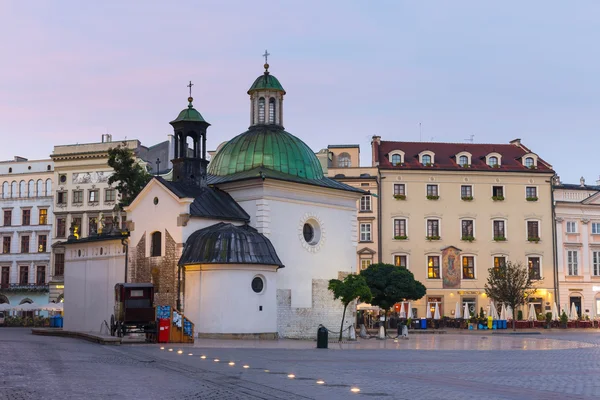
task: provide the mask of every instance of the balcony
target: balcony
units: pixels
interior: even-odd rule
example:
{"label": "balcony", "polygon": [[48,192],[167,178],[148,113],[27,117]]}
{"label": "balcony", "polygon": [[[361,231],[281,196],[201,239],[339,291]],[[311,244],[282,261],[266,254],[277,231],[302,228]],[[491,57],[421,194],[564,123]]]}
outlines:
{"label": "balcony", "polygon": [[3,292],[41,292],[39,293],[49,292],[49,284],[40,284],[40,285],[33,283],[28,284],[10,283],[11,284],[1,283],[0,288]]}

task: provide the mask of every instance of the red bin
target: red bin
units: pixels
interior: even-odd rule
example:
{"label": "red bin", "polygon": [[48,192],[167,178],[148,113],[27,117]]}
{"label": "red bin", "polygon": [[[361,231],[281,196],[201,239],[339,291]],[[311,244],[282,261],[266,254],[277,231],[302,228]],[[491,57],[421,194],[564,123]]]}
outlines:
{"label": "red bin", "polygon": [[169,342],[170,334],[170,320],[168,319],[159,319],[158,322],[158,343],[167,343]]}

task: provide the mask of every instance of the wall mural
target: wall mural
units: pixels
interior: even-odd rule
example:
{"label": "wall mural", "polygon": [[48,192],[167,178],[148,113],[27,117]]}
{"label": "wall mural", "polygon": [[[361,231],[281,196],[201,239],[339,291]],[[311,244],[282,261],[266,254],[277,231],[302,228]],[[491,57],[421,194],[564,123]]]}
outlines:
{"label": "wall mural", "polygon": [[460,288],[461,265],[460,264],[460,252],[461,250],[452,246],[450,246],[442,250],[442,266],[443,288]]}
{"label": "wall mural", "polygon": [[72,173],[72,184],[90,184],[103,183],[107,183],[109,178],[113,173],[112,171],[102,171],[98,172]]}

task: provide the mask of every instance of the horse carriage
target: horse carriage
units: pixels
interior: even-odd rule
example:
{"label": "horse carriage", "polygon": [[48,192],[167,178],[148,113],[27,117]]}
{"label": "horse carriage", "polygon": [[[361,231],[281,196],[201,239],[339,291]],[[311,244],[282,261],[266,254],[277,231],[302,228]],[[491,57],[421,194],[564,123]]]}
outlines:
{"label": "horse carriage", "polygon": [[154,295],[154,288],[153,284],[147,283],[119,283],[115,285],[115,306],[114,313],[111,317],[110,332],[112,336],[124,337],[125,336],[145,336],[146,341],[155,342],[156,338],[157,329],[155,308],[153,303]]}

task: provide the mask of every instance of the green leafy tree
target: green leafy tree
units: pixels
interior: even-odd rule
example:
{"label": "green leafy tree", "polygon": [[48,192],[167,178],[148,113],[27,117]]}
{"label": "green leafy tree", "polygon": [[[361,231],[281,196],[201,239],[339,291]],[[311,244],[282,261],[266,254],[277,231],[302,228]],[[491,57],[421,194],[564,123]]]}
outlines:
{"label": "green leafy tree", "polygon": [[[498,303],[503,303],[510,306],[514,313],[518,306],[525,304],[527,300],[536,290],[533,286],[532,277],[528,268],[519,262],[516,263],[508,261],[499,266],[488,269],[488,275],[487,282],[484,287],[487,296]],[[516,318],[513,317],[513,330],[516,330]]]}
{"label": "green leafy tree", "polygon": [[122,208],[129,205],[141,191],[150,180],[152,176],[137,161],[133,151],[125,146],[119,146],[109,149],[108,154],[108,165],[114,169],[114,174],[110,176],[108,183],[111,185],[116,183],[116,188],[121,197],[120,198],[119,206]]}
{"label": "green leafy tree", "polygon": [[405,268],[383,263],[377,263],[371,265],[360,273],[365,279],[371,291],[373,298],[370,303],[379,307],[385,311],[385,319],[387,322],[387,313],[394,304],[404,300],[420,300],[426,293],[426,288],[422,283],[414,279],[414,274]]}
{"label": "green leafy tree", "polygon": [[340,331],[339,341],[342,341],[343,324],[344,322],[346,310],[349,304],[356,299],[358,299],[362,302],[370,302],[372,298],[371,292],[363,276],[351,274],[345,277],[344,280],[332,279],[329,282],[328,289],[334,294],[334,299],[338,299],[343,303],[344,307]]}

